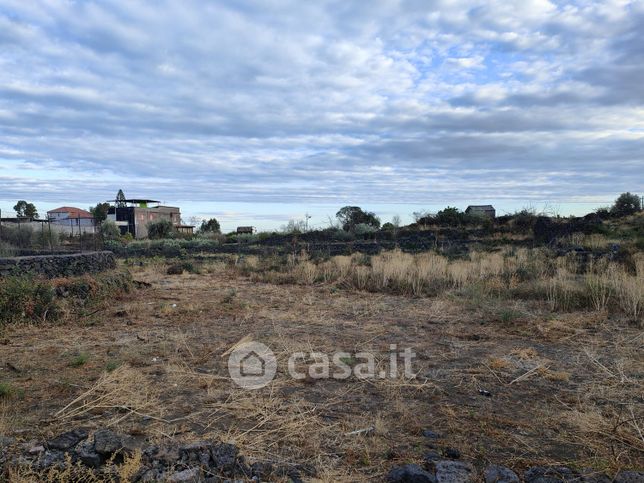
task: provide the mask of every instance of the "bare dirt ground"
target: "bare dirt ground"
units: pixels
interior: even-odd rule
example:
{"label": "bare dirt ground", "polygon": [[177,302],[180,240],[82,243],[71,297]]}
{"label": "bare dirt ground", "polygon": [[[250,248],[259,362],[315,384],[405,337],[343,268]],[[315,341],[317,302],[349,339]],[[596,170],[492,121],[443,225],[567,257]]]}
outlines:
{"label": "bare dirt ground", "polygon": [[[132,268],[134,279],[152,284],[70,324],[15,326],[6,329],[0,341],[0,378],[20,390],[17,396],[0,399],[0,433],[13,435],[24,441],[41,440],[76,426],[109,427],[153,441],[213,439],[236,443],[245,457],[311,466],[321,481],[380,479],[397,463],[420,462],[427,451],[454,448],[480,468],[489,462],[507,465],[518,472],[534,464],[561,464],[613,473],[621,468],[642,468],[644,455],[642,330],[637,325],[597,312],[552,313],[540,302],[482,299],[466,292],[447,292],[436,297],[418,298],[343,290],[333,285],[277,285],[253,282],[225,264],[212,264],[198,274],[166,275],[164,265]],[[285,363],[292,352],[374,351],[380,364],[386,362],[390,344],[414,349],[416,379],[374,380],[290,379]],[[256,391],[239,388],[229,379],[225,352],[247,335],[268,345],[278,355],[279,373],[271,385]],[[441,439],[426,439],[423,429],[441,434]]]}

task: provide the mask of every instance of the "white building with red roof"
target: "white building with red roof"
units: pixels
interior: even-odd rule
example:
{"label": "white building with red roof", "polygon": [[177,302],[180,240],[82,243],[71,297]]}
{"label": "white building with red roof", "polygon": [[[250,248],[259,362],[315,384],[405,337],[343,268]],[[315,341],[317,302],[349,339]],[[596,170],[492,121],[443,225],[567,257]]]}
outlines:
{"label": "white building with red roof", "polygon": [[68,231],[72,233],[79,232],[93,232],[95,224],[94,219],[91,213],[85,210],[74,207],[64,206],[48,211],[47,213],[47,217],[53,227],[59,228],[59,231]]}

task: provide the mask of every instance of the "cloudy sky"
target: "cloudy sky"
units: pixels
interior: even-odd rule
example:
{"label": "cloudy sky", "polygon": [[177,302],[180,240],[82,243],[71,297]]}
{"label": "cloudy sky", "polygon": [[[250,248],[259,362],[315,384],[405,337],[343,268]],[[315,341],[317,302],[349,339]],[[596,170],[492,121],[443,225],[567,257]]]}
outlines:
{"label": "cloudy sky", "polygon": [[313,225],[321,225],[341,206],[352,203],[377,212],[385,221],[398,213],[407,221],[414,210],[493,202],[502,213],[526,206],[554,209],[562,214],[581,213],[611,201],[622,191],[644,192],[644,1],[453,0],[264,0],[258,1],[0,0],[0,206],[5,214],[19,198],[35,202],[42,212],[62,204],[84,207],[113,197],[120,187],[130,197],[149,197],[180,206],[185,216],[219,217],[225,230],[243,223],[269,229],[310,212]]}

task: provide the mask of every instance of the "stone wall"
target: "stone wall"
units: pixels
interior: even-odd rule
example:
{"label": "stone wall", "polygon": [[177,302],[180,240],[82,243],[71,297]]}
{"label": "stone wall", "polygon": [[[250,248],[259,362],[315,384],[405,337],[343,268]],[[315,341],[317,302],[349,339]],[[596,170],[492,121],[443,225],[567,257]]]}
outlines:
{"label": "stone wall", "polygon": [[37,275],[43,275],[50,278],[57,277],[77,275],[94,272],[98,272],[110,269],[116,268],[116,261],[113,253],[109,251],[92,252],[58,255],[20,256],[21,257],[0,258],[0,277],[9,275],[30,273]]}

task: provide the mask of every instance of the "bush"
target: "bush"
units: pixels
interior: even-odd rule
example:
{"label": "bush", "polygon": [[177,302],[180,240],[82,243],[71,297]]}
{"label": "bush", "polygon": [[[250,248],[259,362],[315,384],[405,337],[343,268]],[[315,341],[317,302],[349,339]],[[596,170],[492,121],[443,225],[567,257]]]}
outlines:
{"label": "bush", "polygon": [[626,192],[621,194],[616,200],[614,204],[611,208],[611,213],[616,216],[620,217],[630,215],[640,210],[641,208],[641,201],[639,196],[635,194],[631,194],[630,192]]}
{"label": "bush", "polygon": [[9,226],[3,223],[0,233],[1,239],[19,248],[30,248],[32,243],[33,232],[30,226]]}
{"label": "bush", "polygon": [[175,234],[175,228],[170,220],[161,220],[157,221],[148,223],[147,227],[148,233],[148,238],[153,239],[160,239],[173,238]]}
{"label": "bush", "polygon": [[369,225],[377,229],[380,227],[380,221],[374,213],[363,211],[360,207],[354,206],[345,206],[336,213],[336,217],[339,221],[345,231],[353,231],[357,225],[364,224]]}
{"label": "bush", "polygon": [[101,223],[100,228],[100,233],[104,240],[118,240],[121,235],[120,231],[116,223],[110,220],[106,220]]}
{"label": "bush", "polygon": [[52,286],[49,282],[40,280],[29,276],[22,275],[5,277],[0,280],[0,324],[24,321],[38,321],[51,320],[57,318],[58,312],[54,299],[55,294]]}
{"label": "bush", "polygon": [[2,240],[0,240],[0,257],[9,257],[16,256],[18,252],[18,248],[11,244]]}

